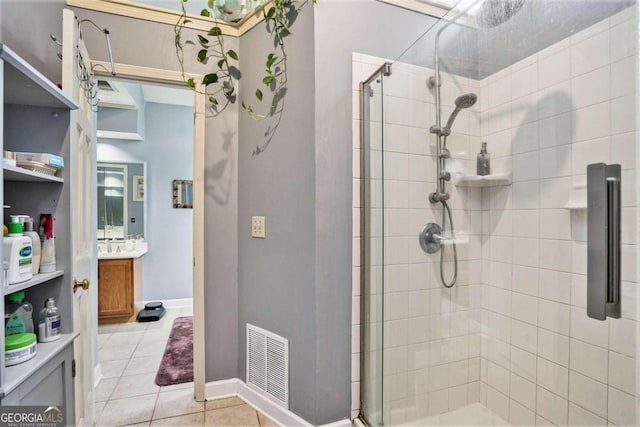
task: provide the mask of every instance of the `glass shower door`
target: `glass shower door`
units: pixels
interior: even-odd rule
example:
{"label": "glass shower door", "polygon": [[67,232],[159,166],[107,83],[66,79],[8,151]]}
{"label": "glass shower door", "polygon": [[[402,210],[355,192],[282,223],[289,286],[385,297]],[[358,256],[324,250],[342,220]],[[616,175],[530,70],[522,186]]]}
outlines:
{"label": "glass shower door", "polygon": [[361,249],[361,309],[362,313],[361,332],[361,377],[362,381],[361,392],[361,415],[370,426],[378,426],[383,424],[383,330],[383,255],[384,251],[382,209],[383,201],[382,151],[383,129],[383,73],[381,68],[366,81],[360,84],[361,176],[362,181],[360,199],[361,212],[360,223]]}

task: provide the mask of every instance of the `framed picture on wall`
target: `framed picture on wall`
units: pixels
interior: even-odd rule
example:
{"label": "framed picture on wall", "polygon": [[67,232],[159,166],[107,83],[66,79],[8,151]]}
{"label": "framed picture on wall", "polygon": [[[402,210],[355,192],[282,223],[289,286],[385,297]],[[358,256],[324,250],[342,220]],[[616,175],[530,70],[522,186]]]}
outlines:
{"label": "framed picture on wall", "polygon": [[132,196],[133,201],[144,201],[144,176],[135,176],[134,174],[133,179],[133,198]]}
{"label": "framed picture on wall", "polygon": [[173,180],[173,188],[172,192],[173,198],[173,208],[184,208],[188,209],[193,208],[193,191],[192,187],[193,183],[192,180]]}

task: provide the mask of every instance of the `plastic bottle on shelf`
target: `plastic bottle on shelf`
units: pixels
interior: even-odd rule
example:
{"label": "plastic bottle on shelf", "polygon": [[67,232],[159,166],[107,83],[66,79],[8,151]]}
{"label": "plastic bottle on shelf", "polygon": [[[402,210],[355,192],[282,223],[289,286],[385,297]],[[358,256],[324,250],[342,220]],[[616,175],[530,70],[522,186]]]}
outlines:
{"label": "plastic bottle on shelf", "polygon": [[47,298],[44,308],[41,310],[38,325],[38,342],[49,342],[57,340],[61,337],[61,324],[59,311],[55,304],[54,298]]}
{"label": "plastic bottle on shelf", "polygon": [[9,263],[7,283],[10,285],[23,282],[31,279],[33,275],[32,262],[32,242],[31,238],[23,235],[22,230],[22,224],[17,222],[11,222],[9,225],[9,236],[3,238],[3,260]]}
{"label": "plastic bottle on shelf", "polygon": [[487,151],[487,143],[482,141],[481,150],[477,156],[477,175],[482,176],[488,175],[491,173],[490,162],[490,155]]}
{"label": "plastic bottle on shelf", "polygon": [[40,273],[50,273],[56,271],[55,245],[54,234],[54,220],[52,214],[41,214],[40,219],[40,236],[42,243],[40,265]]}
{"label": "plastic bottle on shelf", "polygon": [[5,309],[5,335],[7,336],[34,332],[33,317],[33,307],[29,302],[25,300],[25,291],[20,291],[10,294],[8,297],[9,302]]}
{"label": "plastic bottle on shelf", "polygon": [[38,274],[40,265],[41,253],[41,243],[39,234],[33,230],[33,219],[29,218],[25,223],[25,228],[24,235],[30,238],[32,243],[32,269],[33,275]]}

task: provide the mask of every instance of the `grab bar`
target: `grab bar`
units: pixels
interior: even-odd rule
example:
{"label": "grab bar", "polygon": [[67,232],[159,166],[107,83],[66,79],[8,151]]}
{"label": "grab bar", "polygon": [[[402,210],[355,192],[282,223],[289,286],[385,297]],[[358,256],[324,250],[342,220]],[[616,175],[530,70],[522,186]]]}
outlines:
{"label": "grab bar", "polygon": [[620,281],[620,250],[621,170],[620,165],[607,165],[603,163],[587,165],[587,300],[587,316],[595,319],[604,320],[608,317],[620,318],[621,314]]}

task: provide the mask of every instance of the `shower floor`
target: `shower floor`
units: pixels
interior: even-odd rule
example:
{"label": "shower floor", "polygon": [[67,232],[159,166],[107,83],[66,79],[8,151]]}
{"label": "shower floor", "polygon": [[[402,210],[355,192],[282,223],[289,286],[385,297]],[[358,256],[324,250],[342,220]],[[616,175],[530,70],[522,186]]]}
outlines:
{"label": "shower floor", "polygon": [[480,403],[474,403],[443,414],[428,417],[406,424],[407,427],[412,426],[437,426],[441,425],[452,426],[509,426],[509,423]]}

